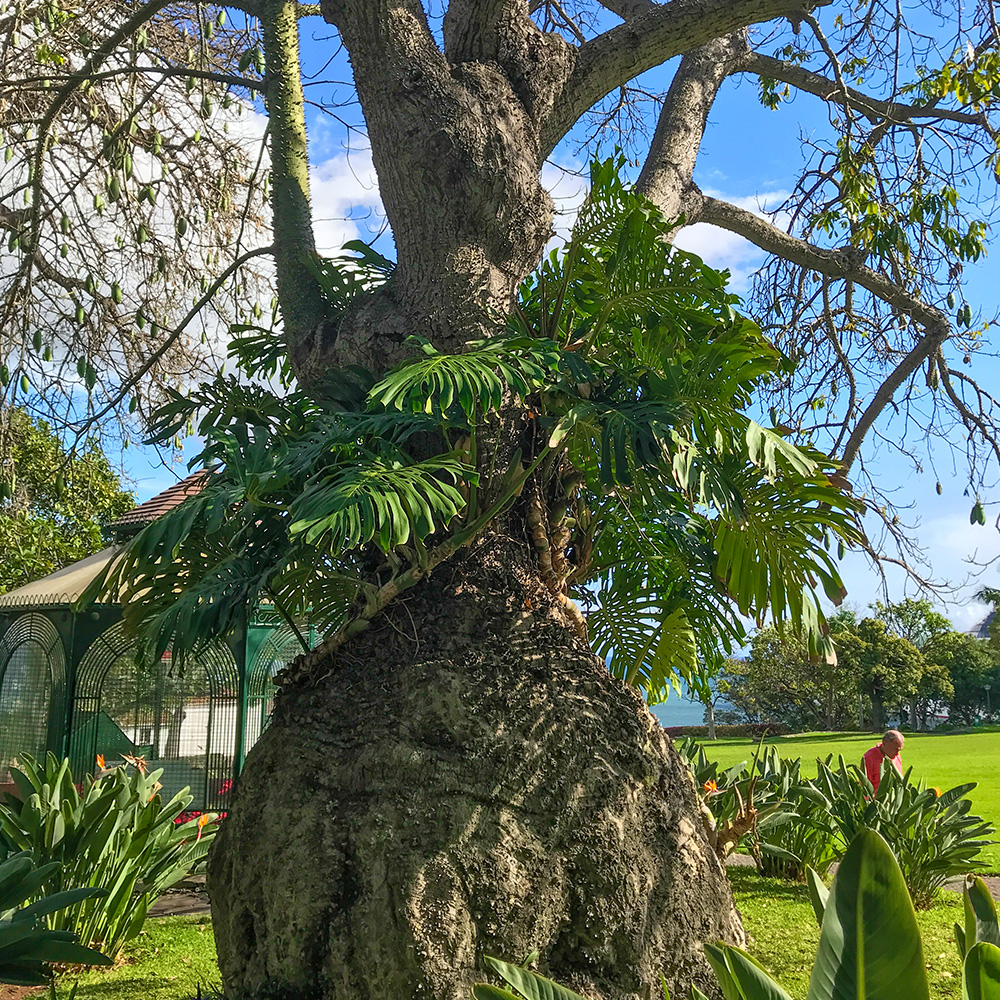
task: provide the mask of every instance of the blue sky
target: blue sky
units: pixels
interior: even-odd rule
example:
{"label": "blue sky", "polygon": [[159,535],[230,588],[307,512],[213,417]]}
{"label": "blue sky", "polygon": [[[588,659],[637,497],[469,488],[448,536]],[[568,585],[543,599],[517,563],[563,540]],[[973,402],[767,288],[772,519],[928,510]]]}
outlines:
{"label": "blue sky", "polygon": [[[382,233],[380,248],[392,253],[358,106],[351,103],[350,71],[331,29],[317,18],[303,22],[303,63],[307,76],[315,80],[307,89],[308,100],[336,107],[335,117],[312,105],[309,110],[315,230],[320,251],[333,252],[350,238],[370,240]],[[727,82],[713,111],[695,179],[704,189],[755,210],[775,203],[794,185],[802,164],[802,138],[825,125],[825,117],[816,100],[802,94],[774,113],[760,106],[753,81],[736,79]],[[991,527],[970,526],[969,515],[973,500],[962,494],[967,483],[942,452],[938,469],[919,474],[904,460],[884,447],[874,457],[882,483],[893,489],[895,500],[927,554],[927,575],[958,585],[970,574],[969,558],[983,561],[1000,555],[1000,535]],[[709,264],[732,270],[734,290],[742,292],[764,256],[743,239],[701,225],[685,232],[678,243],[702,255]],[[575,147],[572,136],[556,152],[544,175],[560,209],[569,214],[580,195],[583,182],[571,172],[584,169],[588,153]],[[149,453],[133,448],[126,455],[128,469],[140,500],[147,499],[187,473],[185,465],[163,466]],[[967,271],[965,291],[970,302],[988,317],[1000,312],[1000,283],[996,260],[989,259]],[[843,566],[849,602],[862,610],[882,594],[878,577],[864,558],[849,554]],[[967,628],[981,617],[985,609],[968,601],[982,583],[1000,585],[1000,571],[993,567],[981,579],[958,589],[955,603],[939,604],[959,628]],[[915,593],[900,572],[889,570],[891,600]],[[981,378],[995,385],[1000,369],[992,358],[976,361]],[[642,81],[649,90],[663,90],[668,74],[659,70],[646,75]],[[1000,502],[995,488],[983,499]],[[611,152],[615,137],[609,137],[604,152]],[[188,455],[197,450],[196,442],[188,442]],[[943,492],[938,497],[934,484],[940,479]],[[820,20],[834,15],[821,11]]]}

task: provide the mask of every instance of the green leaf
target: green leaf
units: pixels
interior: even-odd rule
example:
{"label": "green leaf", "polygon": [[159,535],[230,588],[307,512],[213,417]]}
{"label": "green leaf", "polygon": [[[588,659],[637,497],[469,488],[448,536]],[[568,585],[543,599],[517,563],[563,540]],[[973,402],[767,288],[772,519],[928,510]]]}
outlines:
{"label": "green leaf", "polygon": [[922,947],[912,904],[898,864],[882,837],[872,830],[862,829],[853,840],[840,864],[826,905],[817,954],[810,982],[807,1000],[923,1000],[929,999]]}
{"label": "green leaf", "polygon": [[487,956],[485,960],[507,983],[529,1000],[586,1000],[578,994],[550,980],[522,967],[503,962],[497,959]]}
{"label": "green leaf", "polygon": [[[753,958],[739,948],[723,945],[714,946],[706,944],[706,954],[716,973],[727,1000],[792,1000],[789,996],[766,972]],[[719,974],[721,968],[725,968],[725,978]],[[727,994],[727,988],[732,992]]]}
{"label": "green leaf", "polygon": [[963,972],[963,1000],[1000,1000],[1000,948],[992,944],[982,941],[975,944],[969,951],[965,961]]}
{"label": "green leaf", "polygon": [[964,943],[966,951],[979,942],[987,942],[1000,948],[1000,929],[996,905],[988,888],[981,878],[975,878],[967,877],[963,893],[965,918]]}
{"label": "green leaf", "polygon": [[813,868],[807,866],[807,885],[810,899],[818,924],[822,926],[826,907],[829,896],[829,891],[819,875]]}
{"label": "green leaf", "polygon": [[475,1000],[520,1000],[514,994],[507,990],[503,989],[487,984],[475,984],[472,989],[472,995]]}

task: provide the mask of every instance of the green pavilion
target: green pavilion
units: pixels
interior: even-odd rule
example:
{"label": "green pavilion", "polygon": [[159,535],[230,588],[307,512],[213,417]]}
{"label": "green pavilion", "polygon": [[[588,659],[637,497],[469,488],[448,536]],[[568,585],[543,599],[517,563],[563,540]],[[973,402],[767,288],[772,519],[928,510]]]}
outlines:
{"label": "green pavilion", "polygon": [[[209,474],[199,471],[126,514],[107,528],[111,546],[55,573],[0,596],[0,787],[10,781],[10,767],[24,751],[40,757],[47,751],[70,758],[76,775],[92,772],[100,756],[110,766],[124,754],[143,757],[152,769],[162,768],[165,795],[189,786],[194,797],[191,810],[225,811],[231,787],[250,748],[266,728],[273,706],[273,676],[303,650],[297,632],[259,607],[246,609],[246,626],[224,642],[215,643],[181,672],[173,670],[169,651],[156,661],[144,656],[124,631],[120,604],[105,604],[74,612],[73,604],[134,533],[203,488]],[[316,643],[307,626],[300,631]]]}

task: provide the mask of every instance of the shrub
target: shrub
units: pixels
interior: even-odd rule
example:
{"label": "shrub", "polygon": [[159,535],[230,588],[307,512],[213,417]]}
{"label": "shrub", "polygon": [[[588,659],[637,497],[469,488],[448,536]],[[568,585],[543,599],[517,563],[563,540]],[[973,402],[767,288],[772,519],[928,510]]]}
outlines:
{"label": "shrub", "polygon": [[801,759],[782,759],[773,747],[757,762],[762,778],[781,801],[781,807],[760,818],[755,829],[756,847],[754,854],[758,869],[764,875],[804,881],[808,867],[825,874],[840,853],[834,835],[819,822],[814,822],[812,813],[821,806],[808,794],[809,784],[801,775]]}
{"label": "shrub", "polygon": [[60,761],[50,753],[43,764],[24,754],[12,775],[22,799],[7,796],[8,801],[0,806],[0,834],[14,850],[27,852],[38,866],[56,862],[39,891],[57,892],[87,887],[107,887],[108,893],[100,899],[92,894],[46,917],[50,929],[74,932],[83,944],[99,946],[112,957],[141,931],[149,905],[186,875],[206,853],[214,832],[209,814],[180,825],[173,822],[192,801],[186,789],[164,804],[158,794],[160,770],[148,774],[121,765],[94,779],[88,775],[78,787],[74,782],[68,760]]}
{"label": "shrub", "polygon": [[938,890],[949,878],[985,866],[978,858],[981,848],[992,844],[993,826],[971,811],[971,801],[965,797],[977,784],[967,783],[943,792],[911,781],[911,769],[902,776],[887,767],[876,794],[864,773],[855,764],[847,765],[841,756],[838,767],[831,766],[831,758],[818,762],[818,776],[802,793],[813,799],[815,807],[805,815],[804,821],[833,835],[844,849],[862,829],[873,829],[883,836],[895,854],[916,908],[927,908]]}
{"label": "shrub", "polygon": [[30,899],[38,896],[39,889],[59,866],[52,864],[36,868],[31,858],[23,853],[12,856],[0,864],[0,982],[22,986],[44,985],[51,978],[48,966],[53,963],[96,964],[111,964],[111,960],[100,953],[75,943],[75,936],[71,933],[39,926],[39,919],[86,899],[107,895],[106,890],[94,888],[79,888],[42,897],[29,906],[23,905]]}
{"label": "shrub", "polygon": [[[755,740],[775,736],[789,735],[792,731],[787,725],[779,722],[768,722],[764,723],[749,723],[729,725],[719,725],[715,727],[717,737],[734,738],[751,738]],[[667,734],[673,738],[693,737],[706,738],[708,734],[708,725],[694,725],[692,726],[678,726],[662,727]]]}
{"label": "shrub", "polygon": [[[914,910],[899,866],[884,839],[872,830],[862,830],[851,842],[829,892],[813,872],[810,879],[814,907],[821,931],[808,992],[809,1000],[851,1000],[864,997],[876,1000],[928,1000],[929,993],[922,947]],[[978,879],[965,887],[965,926],[956,925],[960,954],[963,959],[963,996],[971,1000],[1000,1000],[1000,933],[996,911],[986,887]],[[705,946],[724,1000],[788,1000],[788,995],[751,956],[737,947],[721,944]],[[473,1000],[584,1000],[579,995],[525,968],[486,958],[488,965],[505,981],[505,987],[477,983],[472,989]],[[708,1000],[697,987],[691,987],[690,1000]],[[662,987],[664,1000],[670,1000],[665,982]]]}
{"label": "shrub", "polygon": [[722,861],[736,851],[743,838],[752,833],[759,824],[778,818],[785,806],[788,789],[783,783],[785,775],[780,758],[774,748],[766,748],[762,757],[755,756],[752,768],[743,761],[720,774],[717,764],[709,760],[704,749],[697,741],[691,738],[677,742],[677,750],[688,763],[701,803],[702,817],[708,840]]}

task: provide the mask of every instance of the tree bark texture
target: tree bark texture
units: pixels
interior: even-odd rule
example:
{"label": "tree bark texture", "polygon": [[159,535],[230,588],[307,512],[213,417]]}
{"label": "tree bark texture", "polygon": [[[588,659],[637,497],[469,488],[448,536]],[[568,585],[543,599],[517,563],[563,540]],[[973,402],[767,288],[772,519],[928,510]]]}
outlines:
{"label": "tree bark texture", "polygon": [[209,877],[219,957],[228,995],[239,999],[382,1000],[387,997],[468,1000],[471,983],[484,976],[484,954],[518,961],[537,947],[542,971],[598,1000],[648,1000],[659,996],[661,971],[679,996],[692,981],[714,996],[702,942],[744,940],[723,868],[706,842],[690,773],[636,692],[614,679],[569,628],[536,579],[525,544],[508,542],[475,550],[461,563],[444,567],[337,657],[320,685],[283,692],[273,721],[247,760],[233,808],[212,851]]}

